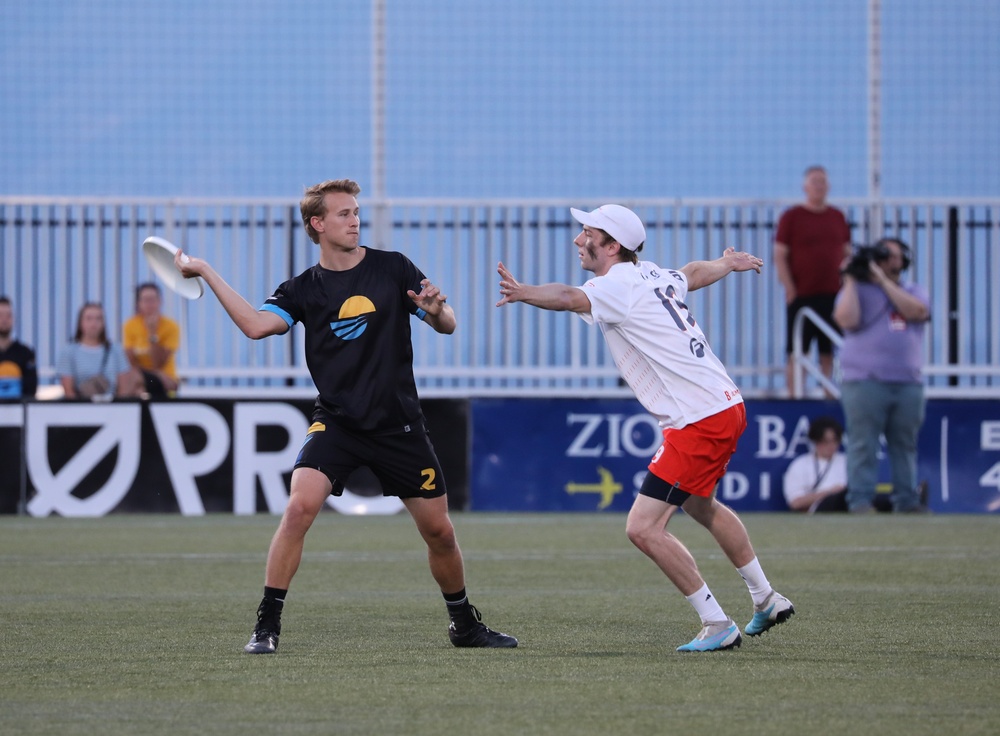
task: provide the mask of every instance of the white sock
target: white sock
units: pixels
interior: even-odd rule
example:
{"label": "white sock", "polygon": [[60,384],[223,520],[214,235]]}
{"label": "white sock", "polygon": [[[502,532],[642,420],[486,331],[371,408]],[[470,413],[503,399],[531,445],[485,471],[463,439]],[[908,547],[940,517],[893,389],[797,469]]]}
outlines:
{"label": "white sock", "polygon": [[686,597],[700,617],[703,623],[713,622],[726,621],[728,618],[706,584],[692,595]]}
{"label": "white sock", "polygon": [[771,585],[763,571],[756,556],[752,561],[743,567],[736,569],[744,580],[748,588],[755,606],[758,606],[763,604],[772,591]]}

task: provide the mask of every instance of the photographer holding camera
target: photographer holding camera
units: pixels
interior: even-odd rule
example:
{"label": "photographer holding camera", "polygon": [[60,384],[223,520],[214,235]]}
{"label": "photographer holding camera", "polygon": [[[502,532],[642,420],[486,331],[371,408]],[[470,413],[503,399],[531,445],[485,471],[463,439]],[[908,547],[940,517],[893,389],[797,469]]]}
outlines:
{"label": "photographer holding camera", "polygon": [[884,238],[871,247],[859,249],[844,271],[842,287],[836,298],[833,318],[845,334],[840,353],[840,363],[842,375],[841,398],[847,426],[848,508],[853,513],[872,513],[877,484],[879,437],[885,435],[892,476],[892,503],[894,512],[918,512],[927,510],[920,503],[916,474],[916,445],[925,407],[922,371],[926,325],[930,318],[929,299],[925,289],[917,285],[901,283],[901,274],[911,264],[909,247],[897,238]]}

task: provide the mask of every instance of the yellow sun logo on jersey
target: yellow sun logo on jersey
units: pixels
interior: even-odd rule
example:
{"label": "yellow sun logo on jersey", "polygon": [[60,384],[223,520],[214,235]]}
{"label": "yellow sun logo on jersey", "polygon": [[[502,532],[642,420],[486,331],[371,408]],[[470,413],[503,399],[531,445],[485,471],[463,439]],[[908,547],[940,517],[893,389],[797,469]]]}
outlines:
{"label": "yellow sun logo on jersey", "polygon": [[367,315],[376,311],[374,304],[366,296],[352,296],[345,301],[339,310],[339,320],[329,323],[335,335],[345,340],[351,340],[360,336],[366,330],[368,319]]}

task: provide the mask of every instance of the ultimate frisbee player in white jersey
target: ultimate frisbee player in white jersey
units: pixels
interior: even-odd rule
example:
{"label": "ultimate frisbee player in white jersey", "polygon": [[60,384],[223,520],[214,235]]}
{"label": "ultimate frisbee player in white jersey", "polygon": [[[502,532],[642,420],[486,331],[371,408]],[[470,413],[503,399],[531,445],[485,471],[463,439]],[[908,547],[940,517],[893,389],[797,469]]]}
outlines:
{"label": "ultimate frisbee player in white jersey", "polygon": [[519,283],[502,263],[498,264],[501,298],[497,306],[518,302],[554,311],[571,311],[601,328],[621,375],[647,410],[659,421],[664,437],[627,519],[627,537],[652,560],[692,604],[702,621],[701,633],[677,651],[708,651],[738,648],[742,640],[740,629],[723,610],[704,581],[689,550],[665,528],[678,506],[709,531],[748,585],[755,613],[743,632],[753,637],[788,619],[795,612],[791,602],[773,590],[756,557],[746,530],[736,513],[716,499],[714,493],[747,422],[741,393],[712,351],[703,332],[684,303],[688,292],[707,286],[734,272],[754,270],[759,273],[763,262],[755,256],[729,248],[718,260],[692,262],[674,271],[637,258],[647,236],[640,218],[628,208],[610,203],[588,213],[571,208],[572,215],[584,228],[575,240],[583,269],[595,273],[581,288],[562,284],[528,285]]}

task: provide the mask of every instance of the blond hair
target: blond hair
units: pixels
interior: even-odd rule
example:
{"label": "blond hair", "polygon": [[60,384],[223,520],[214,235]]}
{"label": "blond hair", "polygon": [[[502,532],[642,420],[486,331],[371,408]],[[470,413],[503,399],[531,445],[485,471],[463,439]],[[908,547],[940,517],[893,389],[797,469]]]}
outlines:
{"label": "blond hair", "polygon": [[327,214],[325,196],[330,193],[345,193],[356,197],[361,191],[361,187],[351,179],[341,179],[339,180],[328,180],[306,188],[304,195],[300,203],[300,211],[307,234],[314,243],[319,243],[319,235],[310,222],[313,217],[323,217]]}

